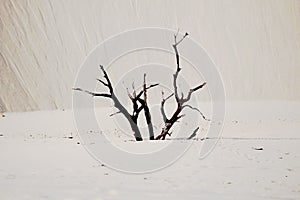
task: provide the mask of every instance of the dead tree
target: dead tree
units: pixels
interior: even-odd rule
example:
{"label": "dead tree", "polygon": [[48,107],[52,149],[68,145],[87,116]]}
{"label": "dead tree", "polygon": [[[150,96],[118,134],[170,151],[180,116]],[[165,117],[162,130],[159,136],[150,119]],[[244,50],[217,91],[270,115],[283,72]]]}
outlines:
{"label": "dead tree", "polygon": [[[146,101],[141,99],[142,94],[147,92],[147,90],[158,85],[159,84],[154,84],[147,87],[146,85],[145,78],[144,79],[144,86],[142,91],[140,91],[136,96],[136,92],[134,88],[133,96],[128,93],[133,104],[133,112],[131,115],[127,110],[121,103],[115,94],[114,91],[112,84],[107,74],[107,73],[102,65],[100,65],[100,68],[104,75],[106,82],[100,79],[97,79],[99,82],[109,89],[109,93],[96,93],[81,89],[82,88],[74,88],[72,89],[85,92],[95,97],[101,97],[110,98],[114,102],[114,106],[119,110],[117,113],[111,114],[113,115],[119,113],[123,114],[129,123],[132,130],[134,134],[136,141],[142,141],[143,139],[137,124],[139,113],[144,109],[149,110]],[[150,134],[150,138],[153,138],[154,136]],[[139,101],[141,105],[138,105],[137,101]],[[150,120],[150,124],[152,125],[151,121],[151,117]],[[152,133],[153,135],[153,130]]]}
{"label": "dead tree", "polygon": [[[144,80],[143,89],[144,99],[139,98],[139,102],[140,102],[142,106],[143,104],[144,112],[148,128],[149,135],[149,139],[152,140],[156,139],[154,137],[153,125],[152,123],[150,110],[147,103],[147,88],[148,90],[146,83],[146,74],[144,74]],[[154,86],[159,85],[157,84],[153,84],[155,85],[151,85]]]}
{"label": "dead tree", "polygon": [[[134,123],[137,124],[138,117],[141,110],[144,110],[144,112],[148,128],[149,135],[149,139],[152,140],[156,139],[154,137],[153,125],[152,123],[150,110],[147,103],[147,90],[160,84],[156,83],[158,84],[153,84],[149,86],[147,86],[146,81],[146,74],[144,74],[144,77],[143,90],[141,90],[137,95],[135,88],[134,83],[132,84],[133,94],[130,94],[128,87],[127,89],[126,87],[128,95],[132,102],[133,108],[133,112],[132,114]],[[141,98],[142,94],[144,94],[143,96],[144,98],[143,99]],[[138,103],[139,101],[140,105],[139,107]]]}
{"label": "dead tree", "polygon": [[[186,34],[178,41],[177,42],[178,33],[174,35],[174,41],[173,48],[175,52],[176,62],[176,70],[174,74],[173,75],[173,85],[174,93],[173,93],[166,98],[164,98],[164,93],[162,92],[161,112],[163,119],[165,125],[164,126],[161,132],[155,139],[158,140],[164,140],[168,134],[170,137],[171,133],[170,130],[173,126],[180,118],[184,117],[185,116],[181,113],[184,108],[190,108],[195,110],[195,109],[199,111],[204,119],[206,119],[202,113],[197,109],[187,104],[186,103],[190,100],[193,93],[201,88],[206,85],[206,82],[205,82],[194,88],[190,89],[186,97],[185,98],[183,93],[181,93],[181,97],[179,97],[178,93],[178,89],[177,82],[178,76],[182,68],[180,66],[180,56],[178,50],[178,46],[188,35],[188,33],[184,33]],[[164,106],[166,101],[172,97],[173,96],[175,96],[177,107],[176,109],[170,118],[167,117],[165,111]]]}
{"label": "dead tree", "polygon": [[[203,83],[189,90],[189,91],[185,98],[183,92],[179,98],[177,82],[178,76],[182,68],[180,66],[180,56],[178,50],[178,45],[188,36],[188,32],[177,42],[178,32],[174,35],[174,41],[173,48],[175,52],[176,60],[176,70],[173,76],[173,86],[174,92],[168,96],[169,97],[164,98],[164,92],[162,92],[162,98],[161,105],[160,109],[164,123],[164,127],[159,135],[155,137],[152,123],[150,110],[148,106],[147,99],[147,90],[156,86],[160,84],[154,84],[147,86],[146,81],[146,74],[144,74],[143,87],[141,91],[137,93],[133,82],[132,85],[132,94],[130,93],[128,88],[126,88],[128,96],[131,100],[133,108],[132,114],[130,114],[126,108],[120,102],[114,92],[112,84],[103,66],[100,64],[100,68],[104,75],[106,82],[100,79],[96,79],[103,85],[109,89],[109,93],[96,93],[81,89],[82,88],[74,88],[74,90],[82,91],[87,93],[95,97],[101,97],[110,98],[114,103],[114,105],[119,111],[111,115],[122,113],[127,120],[134,134],[136,141],[143,141],[140,131],[138,127],[138,118],[141,111],[144,110],[144,113],[148,128],[149,136],[149,140],[164,140],[167,136],[173,134],[169,131],[180,118],[184,117],[184,114],[181,114],[184,108],[189,108],[196,111],[200,113],[203,119],[207,120],[203,113],[198,109],[193,107],[187,103],[191,98],[192,94],[200,89],[206,85],[206,82]],[[169,119],[166,115],[164,106],[167,100],[174,96],[177,105],[176,109]],[[199,127],[197,127],[192,134],[188,139],[195,137]]]}

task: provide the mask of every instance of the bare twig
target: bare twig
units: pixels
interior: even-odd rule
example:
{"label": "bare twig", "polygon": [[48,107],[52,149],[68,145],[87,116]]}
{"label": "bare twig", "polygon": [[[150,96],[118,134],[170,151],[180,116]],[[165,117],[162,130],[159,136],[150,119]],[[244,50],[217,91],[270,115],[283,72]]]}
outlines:
{"label": "bare twig", "polygon": [[190,89],[188,94],[186,98],[182,98],[182,103],[188,102],[190,100],[192,93],[200,89],[206,85],[206,82],[205,82],[200,85],[194,88]]}
{"label": "bare twig", "polygon": [[160,108],[162,116],[163,116],[163,120],[166,124],[168,121],[168,120],[166,116],[165,110],[164,109],[164,105],[167,100],[171,98],[174,94],[175,93],[170,94],[167,98],[164,98],[164,93],[162,90],[162,97],[161,108]]}
{"label": "bare twig", "polygon": [[73,88],[73,90],[81,91],[91,95],[95,97],[95,96],[99,96],[104,97],[111,98],[111,95],[110,94],[102,93],[97,93],[91,92],[87,90],[84,90],[80,88]]}
{"label": "bare twig", "polygon": [[[153,84],[151,85],[146,87],[146,91],[147,90],[159,85],[159,83],[155,83],[157,84]],[[136,96],[136,98],[140,98],[143,93],[144,93],[144,88],[143,90],[139,92]]]}
{"label": "bare twig", "polygon": [[96,79],[105,86],[108,87],[108,86],[109,85],[100,79]]}
{"label": "bare twig", "polygon": [[189,105],[185,105],[184,104],[183,109],[186,108],[186,107],[196,111],[200,114],[203,119],[207,121],[211,121],[211,120],[206,118],[204,114],[197,108],[193,107]]}
{"label": "bare twig", "polygon": [[196,135],[199,129],[199,127],[197,127],[193,132],[187,139],[189,140],[193,139]]}
{"label": "bare twig", "polygon": [[120,114],[122,112],[118,111],[109,115],[111,117],[117,114]]}
{"label": "bare twig", "polygon": [[105,78],[107,82],[106,86],[108,87],[111,94],[113,93],[113,88],[109,78],[103,66],[101,65],[100,64],[100,68],[104,75],[104,79]]}

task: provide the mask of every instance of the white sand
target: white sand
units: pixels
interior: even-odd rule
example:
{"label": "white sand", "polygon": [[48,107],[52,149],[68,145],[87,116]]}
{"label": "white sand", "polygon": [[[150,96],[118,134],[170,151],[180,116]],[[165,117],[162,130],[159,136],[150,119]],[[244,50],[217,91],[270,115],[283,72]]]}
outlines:
{"label": "white sand", "polygon": [[[93,159],[80,144],[72,120],[72,113],[68,111],[50,111],[23,113],[6,113],[5,117],[0,118],[1,135],[0,140],[0,199],[8,200],[15,199],[105,199],[227,199],[300,199],[300,165],[299,152],[300,138],[299,134],[300,126],[300,120],[299,103],[255,103],[236,103],[228,106],[227,117],[222,138],[212,153],[206,159],[198,160],[198,149],[203,141],[195,141],[192,147],[179,161],[163,170],[154,173],[138,175],[125,174],[110,169]],[[262,114],[255,116],[256,109],[260,110]],[[134,145],[134,142],[127,141],[126,145]],[[253,150],[262,146],[263,150]],[[275,109],[267,111],[271,106]],[[234,111],[239,110],[239,115]],[[204,137],[200,133],[199,138]],[[74,139],[68,139],[72,135]]]}

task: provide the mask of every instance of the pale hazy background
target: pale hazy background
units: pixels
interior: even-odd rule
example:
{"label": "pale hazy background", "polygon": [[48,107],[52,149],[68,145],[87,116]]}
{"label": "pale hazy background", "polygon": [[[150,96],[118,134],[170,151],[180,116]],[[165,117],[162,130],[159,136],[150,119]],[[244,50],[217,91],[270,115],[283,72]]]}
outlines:
{"label": "pale hazy background", "polygon": [[224,81],[228,101],[249,100],[283,100],[300,101],[300,0],[232,0],[188,1],[184,0],[172,1],[159,1],[151,0],[141,1],[131,0],[107,1],[85,0],[71,1],[53,0],[45,1],[23,0],[0,0],[0,111],[21,111],[70,108],[72,103],[71,94],[77,71],[88,53],[98,44],[113,35],[129,29],[144,27],[160,27],[175,29],[179,28],[190,33],[191,37],[203,45],[217,65]]}

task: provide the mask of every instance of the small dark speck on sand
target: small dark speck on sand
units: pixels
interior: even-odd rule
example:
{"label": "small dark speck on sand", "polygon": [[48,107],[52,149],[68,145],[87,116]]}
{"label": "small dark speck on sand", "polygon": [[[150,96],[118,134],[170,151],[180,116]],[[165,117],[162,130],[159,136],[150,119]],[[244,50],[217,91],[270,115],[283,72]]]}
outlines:
{"label": "small dark speck on sand", "polygon": [[5,136],[2,134],[0,134],[0,137]]}
{"label": "small dark speck on sand", "polygon": [[77,142],[77,144],[80,144],[80,142]]}
{"label": "small dark speck on sand", "polygon": [[68,139],[73,139],[73,136],[69,136]]}
{"label": "small dark speck on sand", "polygon": [[103,174],[106,175],[110,175],[107,173]]}
{"label": "small dark speck on sand", "polygon": [[106,165],[102,164],[100,165],[103,167]]}
{"label": "small dark speck on sand", "polygon": [[262,151],[263,149],[263,147],[258,147],[260,148],[252,148],[255,150]]}

